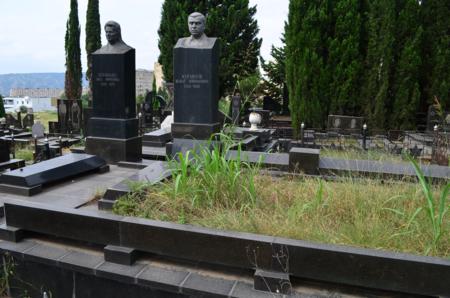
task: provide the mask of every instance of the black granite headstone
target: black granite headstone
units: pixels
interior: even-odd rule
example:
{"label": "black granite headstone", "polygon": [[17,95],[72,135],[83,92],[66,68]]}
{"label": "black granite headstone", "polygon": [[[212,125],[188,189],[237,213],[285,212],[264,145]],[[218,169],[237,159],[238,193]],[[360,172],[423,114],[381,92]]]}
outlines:
{"label": "black granite headstone", "polygon": [[218,120],[219,83],[218,78],[219,52],[219,43],[216,38],[209,38],[208,44],[203,47],[197,48],[185,47],[182,43],[178,43],[174,49],[174,123],[172,127],[172,133],[175,138],[188,136],[197,139],[208,139],[210,135],[218,131],[220,126]]}
{"label": "black granite headstone", "polygon": [[132,47],[122,53],[102,53],[98,51],[93,53],[93,115],[89,122],[89,130],[86,145],[86,153],[98,155],[110,162],[114,163],[120,161],[137,161],[141,159],[142,145],[142,139],[138,135],[138,120],[136,116],[135,79],[135,51]]}
{"label": "black granite headstone", "polygon": [[10,156],[9,143],[5,140],[4,139],[0,139],[0,163],[6,162],[10,160]]}

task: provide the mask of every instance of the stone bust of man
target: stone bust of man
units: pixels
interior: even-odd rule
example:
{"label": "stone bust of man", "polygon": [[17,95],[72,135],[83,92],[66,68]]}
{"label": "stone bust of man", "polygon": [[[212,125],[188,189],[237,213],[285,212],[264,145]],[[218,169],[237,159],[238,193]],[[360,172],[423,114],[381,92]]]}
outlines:
{"label": "stone bust of man", "polygon": [[191,37],[181,38],[179,39],[175,47],[194,48],[211,48],[217,38],[211,38],[207,37],[205,33],[204,34],[206,23],[206,17],[202,14],[198,12],[193,12],[195,13],[190,14],[188,18],[188,24],[189,32],[191,33]]}
{"label": "stone bust of man", "polygon": [[121,34],[121,27],[117,22],[113,21],[108,21],[104,26],[106,37],[108,44],[96,51],[96,53],[101,54],[117,54],[126,52],[132,48],[123,42]]}

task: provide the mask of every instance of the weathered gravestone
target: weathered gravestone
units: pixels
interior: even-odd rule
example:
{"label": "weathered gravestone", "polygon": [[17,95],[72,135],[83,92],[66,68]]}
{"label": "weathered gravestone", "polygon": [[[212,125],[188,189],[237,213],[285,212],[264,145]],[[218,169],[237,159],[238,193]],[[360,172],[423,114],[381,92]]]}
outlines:
{"label": "weathered gravestone", "polygon": [[40,122],[36,122],[32,127],[32,137],[37,139],[42,138],[45,136],[45,128]]}
{"label": "weathered gravestone", "polygon": [[32,126],[34,123],[34,115],[29,113],[23,118],[22,122],[23,128],[25,128],[32,127]]}
{"label": "weathered gravestone", "polygon": [[339,115],[328,115],[328,130],[331,131],[343,133],[360,133],[362,129],[364,122],[364,118],[362,117],[349,116]]}
{"label": "weathered gravestone", "polygon": [[[213,134],[219,131],[220,127],[218,116],[219,83],[218,78],[219,52],[219,41],[215,38],[209,38],[204,34],[205,24],[205,17],[199,13],[192,13],[188,19],[189,30],[192,36],[179,39],[173,51],[174,57],[174,122],[172,125],[172,134],[174,141],[172,149],[172,153],[191,149],[189,143],[186,139],[207,140]],[[192,141],[192,146],[197,143]]]}
{"label": "weathered gravestone", "polygon": [[65,100],[59,99],[58,102],[57,107],[58,121],[56,125],[52,123],[52,134],[55,126],[56,128],[56,132],[63,134],[73,133],[77,133],[77,134],[81,132],[82,122],[82,100]]}
{"label": "weathered gravestone", "polygon": [[7,127],[13,126],[15,128],[22,128],[21,118],[21,114],[19,111],[17,114],[17,119],[11,114],[5,114],[5,119]]}
{"label": "weathered gravestone", "polygon": [[119,24],[111,21],[106,23],[105,28],[108,44],[92,54],[93,86],[93,114],[89,122],[89,130],[86,142],[86,153],[98,155],[113,164],[119,161],[137,161],[141,159],[142,149],[142,139],[138,134],[138,120],[136,116],[135,77],[135,50],[127,45],[122,41]]}

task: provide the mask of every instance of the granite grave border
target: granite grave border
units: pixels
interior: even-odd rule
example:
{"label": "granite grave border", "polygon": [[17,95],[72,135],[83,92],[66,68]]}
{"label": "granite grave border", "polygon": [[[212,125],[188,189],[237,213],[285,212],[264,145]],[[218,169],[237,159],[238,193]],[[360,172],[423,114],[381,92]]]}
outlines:
{"label": "granite grave border", "polygon": [[13,202],[5,202],[6,227],[19,229],[11,232],[30,231],[83,242],[132,248],[138,251],[169,257],[173,257],[236,268],[252,270],[260,269],[265,272],[340,284],[423,295],[450,295],[450,261],[444,259],[389,252],[384,251],[314,243],[303,241],[247,233],[224,231],[165,222],[97,213],[92,211],[58,208],[33,203]]}

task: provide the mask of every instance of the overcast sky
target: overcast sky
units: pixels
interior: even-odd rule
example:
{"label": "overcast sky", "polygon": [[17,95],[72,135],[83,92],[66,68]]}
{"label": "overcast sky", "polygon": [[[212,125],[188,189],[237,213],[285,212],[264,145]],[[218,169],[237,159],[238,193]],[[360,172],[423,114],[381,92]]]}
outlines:
{"label": "overcast sky", "polygon": [[[70,0],[0,0],[0,74],[13,73],[46,72],[61,72],[65,71],[64,44],[65,26],[69,12]],[[120,23],[122,28],[122,35],[125,42],[136,49],[136,68],[152,69],[159,55],[157,30],[160,22],[161,7],[164,0],[100,0],[100,14],[102,26],[107,20],[114,20]],[[264,58],[269,59],[271,44],[280,45],[280,39],[287,16],[289,0],[250,0],[251,5],[257,5],[257,12],[256,17],[260,30],[259,37],[263,38],[261,53]],[[87,0],[78,0],[81,29],[81,43],[83,72],[86,68],[84,43],[85,37],[84,30]],[[105,40],[102,29],[102,45]]]}

